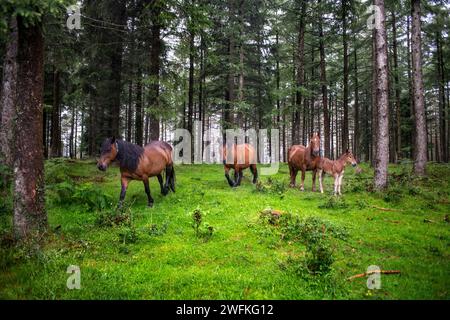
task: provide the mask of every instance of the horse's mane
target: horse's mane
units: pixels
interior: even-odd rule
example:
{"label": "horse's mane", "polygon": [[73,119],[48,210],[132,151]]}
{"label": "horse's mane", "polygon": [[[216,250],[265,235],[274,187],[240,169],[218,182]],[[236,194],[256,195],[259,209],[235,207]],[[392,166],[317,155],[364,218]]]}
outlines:
{"label": "horse's mane", "polygon": [[118,147],[119,151],[116,157],[120,164],[120,167],[131,171],[135,171],[138,166],[140,158],[144,151],[144,148],[138,145],[130,143],[126,141],[121,140],[117,140]]}

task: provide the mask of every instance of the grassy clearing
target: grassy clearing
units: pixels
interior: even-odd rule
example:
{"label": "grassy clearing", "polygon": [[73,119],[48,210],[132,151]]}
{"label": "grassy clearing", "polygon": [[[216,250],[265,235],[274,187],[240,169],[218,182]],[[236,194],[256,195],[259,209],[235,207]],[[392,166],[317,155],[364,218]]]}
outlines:
{"label": "grassy clearing", "polygon": [[[164,197],[160,194],[157,179],[152,177],[150,185],[155,202],[153,208],[148,208],[142,183],[135,181],[130,184],[126,199],[128,206],[121,212],[112,211],[120,194],[119,168],[112,167],[105,173],[99,172],[92,161],[75,161],[59,160],[46,163],[49,224],[52,230],[41,251],[9,246],[7,231],[11,223],[7,200],[0,207],[0,220],[3,231],[0,264],[0,298],[7,299],[307,299],[450,299],[450,231],[448,221],[450,210],[450,166],[429,165],[429,178],[418,180],[409,177],[410,168],[408,164],[390,167],[391,188],[383,193],[371,192],[371,170],[363,164],[363,174],[355,175],[353,169],[347,169],[343,188],[344,196],[338,199],[331,196],[332,180],[326,179],[326,194],[311,193],[311,174],[307,174],[305,192],[288,188],[288,168],[282,164],[278,175],[262,178],[259,186],[252,185],[250,172],[246,172],[241,187],[234,189],[228,188],[221,165],[185,165],[176,167],[177,192]],[[346,278],[365,271],[369,265],[377,265],[386,270],[400,270],[402,274],[381,276],[381,290],[368,291],[365,277],[348,282]],[[81,270],[81,290],[66,289],[68,265],[78,265]],[[312,252],[331,266],[326,272],[312,273],[310,269]],[[264,220],[264,211],[267,207],[277,211],[276,221]],[[197,210],[202,214],[198,234],[194,226],[193,213]],[[321,241],[326,238],[326,250],[316,247],[312,237]],[[292,217],[289,223],[281,223],[286,215]],[[346,236],[334,236],[340,232]]]}

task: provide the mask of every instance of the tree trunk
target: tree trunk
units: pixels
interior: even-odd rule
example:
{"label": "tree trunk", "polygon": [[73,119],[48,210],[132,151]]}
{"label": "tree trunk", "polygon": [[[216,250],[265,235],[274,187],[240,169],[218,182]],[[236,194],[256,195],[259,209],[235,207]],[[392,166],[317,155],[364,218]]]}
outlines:
{"label": "tree trunk", "polygon": [[[359,99],[358,76],[358,70],[357,49],[355,45],[354,52],[354,131],[353,152],[354,156],[358,159],[360,155],[360,132],[359,123],[360,119],[359,114]],[[355,39],[355,43],[356,45],[356,41]]]}
{"label": "tree trunk", "polygon": [[150,66],[150,75],[153,81],[150,87],[151,88],[150,109],[150,141],[159,140],[160,136],[160,128],[159,105],[160,101],[159,97],[160,93],[160,71],[161,65],[160,61],[162,52],[161,27],[161,11],[162,5],[160,1],[156,1],[155,9],[153,11],[154,23],[152,27],[151,52],[150,59],[151,57]]}
{"label": "tree trunk", "polygon": [[371,163],[374,168],[375,166],[375,160],[377,156],[376,154],[377,150],[376,146],[377,144],[377,138],[378,134],[377,131],[378,127],[377,92],[377,84],[378,80],[377,67],[377,55],[376,44],[377,30],[373,29],[372,35],[373,39],[372,52],[372,60],[373,64],[372,75],[372,91],[371,95],[372,101],[372,114],[371,137]]}
{"label": "tree trunk", "polygon": [[445,77],[442,44],[442,40],[441,33],[437,31],[436,35],[437,59],[437,67],[439,94],[439,123],[440,145],[441,152],[442,157],[441,161],[448,162],[448,145],[446,133],[447,133],[446,126],[446,117],[448,112],[446,112],[445,93]]}
{"label": "tree trunk", "polygon": [[14,171],[14,217],[13,222],[15,235],[20,238],[24,238],[38,234],[45,231],[47,227],[47,216],[45,210],[44,183],[44,163],[42,143],[43,97],[44,50],[42,30],[42,26],[38,23],[33,26],[25,26],[22,20],[18,16],[18,29],[19,43],[17,64],[18,68],[17,81],[17,108],[15,140]]}
{"label": "tree trunk", "polygon": [[138,71],[136,89],[136,99],[135,106],[136,110],[135,115],[135,143],[138,145],[142,146],[143,144],[143,120],[142,115],[143,117],[142,106],[142,73],[140,69]]}
{"label": "tree trunk", "polygon": [[[187,117],[188,125],[187,131],[188,130],[192,136],[193,134],[194,108],[194,51],[195,49],[194,44],[195,36],[192,30],[189,34],[189,74],[188,97],[188,113]],[[191,139],[191,150],[193,150],[194,140],[196,139]],[[191,160],[194,161],[194,152],[191,152]]]}
{"label": "tree trunk", "polygon": [[321,79],[322,99],[322,103],[324,122],[324,151],[325,157],[330,158],[330,123],[328,107],[327,79],[326,78],[326,61],[324,43],[324,36],[323,32],[322,19],[319,25],[320,49],[320,61]]}
{"label": "tree trunk", "polygon": [[397,162],[402,157],[401,150],[402,150],[401,145],[401,115],[400,94],[399,73],[398,64],[397,41],[396,13],[392,11],[392,24],[393,46],[394,73],[395,104],[395,108],[396,116],[395,126],[396,132],[395,134],[396,138],[396,158]]}
{"label": "tree trunk", "polygon": [[0,127],[0,164],[6,167],[9,172],[3,172],[0,177],[6,185],[10,182],[14,157],[14,128],[16,114],[18,70],[17,62],[18,46],[18,38],[17,19],[12,17],[10,24],[7,46],[6,47],[6,54],[4,62],[0,106],[1,110]]}
{"label": "tree trunk", "polygon": [[344,65],[343,70],[343,75],[344,79],[343,86],[343,113],[342,134],[341,132],[342,138],[342,150],[343,152],[349,148],[349,143],[348,138],[349,140],[348,119],[348,81],[349,77],[348,56],[347,26],[347,12],[348,14],[347,5],[347,0],[342,0],[342,10],[343,32],[343,61]]}
{"label": "tree trunk", "polygon": [[377,100],[377,135],[376,152],[375,169],[374,184],[375,188],[379,190],[387,187],[388,181],[389,144],[389,121],[388,98],[388,74],[387,41],[385,25],[385,15],[384,0],[374,0],[374,4],[380,8],[380,28],[377,30],[375,39],[376,53],[377,81],[377,90],[376,94]]}
{"label": "tree trunk", "polygon": [[412,56],[413,78],[413,91],[414,103],[415,125],[416,132],[415,143],[414,173],[420,176],[426,175],[427,149],[427,141],[426,122],[424,100],[424,93],[422,75],[422,61],[421,38],[421,15],[420,0],[411,0],[412,32]]}
{"label": "tree trunk", "polygon": [[131,142],[132,136],[132,121],[133,117],[132,106],[132,80],[130,80],[128,90],[128,101],[127,120],[127,131],[126,138],[128,142]]}
{"label": "tree trunk", "polygon": [[[305,24],[305,19],[307,2],[303,0],[304,1],[300,1],[301,5],[297,41],[297,49],[295,58],[296,80],[296,96],[293,129],[293,144],[300,144],[300,113],[302,101],[302,94],[301,90],[303,89],[304,81],[304,46]],[[303,118],[303,124],[302,128],[303,132],[303,141],[305,134],[305,129],[304,116]]]}
{"label": "tree trunk", "polygon": [[61,115],[60,112],[60,74],[59,70],[55,67],[53,74],[53,104],[51,122],[51,138],[50,153],[51,157],[61,157],[62,155],[61,129],[60,120]]}

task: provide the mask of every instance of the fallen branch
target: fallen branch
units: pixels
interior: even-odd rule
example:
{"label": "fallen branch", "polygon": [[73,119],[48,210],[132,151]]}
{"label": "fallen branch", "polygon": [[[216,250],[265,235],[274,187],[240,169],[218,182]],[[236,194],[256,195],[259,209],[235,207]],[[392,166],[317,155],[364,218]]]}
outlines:
{"label": "fallen branch", "polygon": [[402,273],[398,270],[374,270],[370,271],[352,276],[347,279],[348,281],[352,280],[356,278],[360,278],[373,274],[377,273],[386,274],[398,274]]}
{"label": "fallen branch", "polygon": [[380,207],[373,205],[371,207],[382,211],[395,212],[399,212],[404,211],[399,209],[386,208]]}

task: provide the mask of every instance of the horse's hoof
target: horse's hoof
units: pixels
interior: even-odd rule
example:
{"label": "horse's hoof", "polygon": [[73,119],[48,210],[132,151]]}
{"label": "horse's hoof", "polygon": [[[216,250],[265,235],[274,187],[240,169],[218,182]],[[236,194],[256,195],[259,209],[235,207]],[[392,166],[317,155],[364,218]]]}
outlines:
{"label": "horse's hoof", "polygon": [[165,196],[169,193],[169,189],[166,187],[164,187],[164,188],[161,192],[162,195]]}
{"label": "horse's hoof", "polygon": [[153,202],[148,202],[147,206],[148,208],[152,208],[153,206]]}

